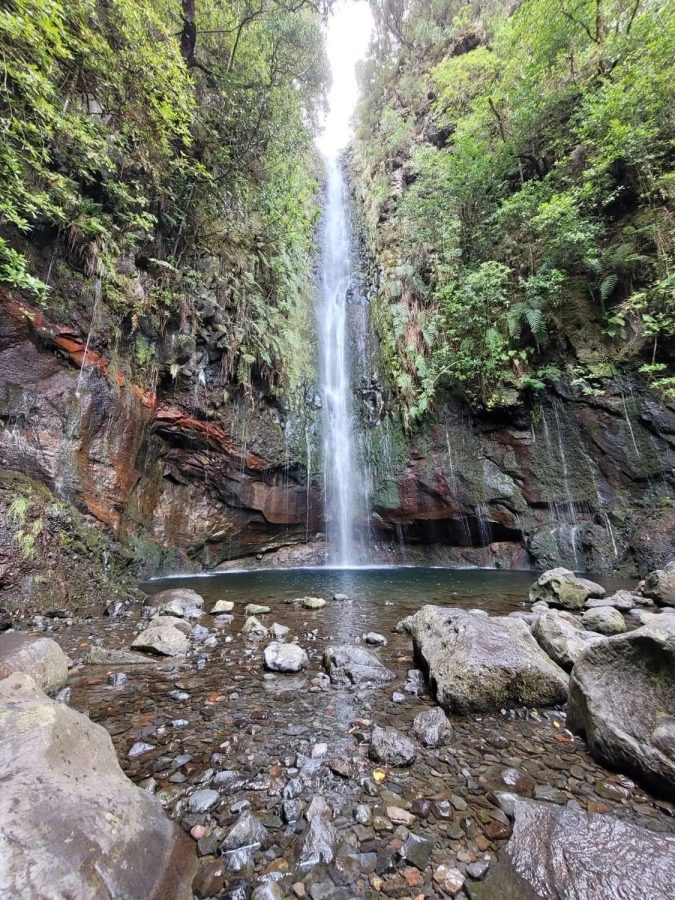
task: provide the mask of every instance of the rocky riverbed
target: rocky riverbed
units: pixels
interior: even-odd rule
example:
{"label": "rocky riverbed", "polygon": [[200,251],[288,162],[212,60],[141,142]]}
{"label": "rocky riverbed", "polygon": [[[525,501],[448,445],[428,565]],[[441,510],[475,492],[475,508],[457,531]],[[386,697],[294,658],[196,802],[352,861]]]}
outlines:
{"label": "rocky riverbed", "polygon": [[[417,597],[372,603],[366,594],[326,596],[323,604],[304,598],[262,596],[254,609],[241,602],[174,591],[150,599],[151,609],[111,609],[114,615],[93,619],[39,618],[36,625],[56,640],[74,663],[58,699],[108,730],[125,774],[160,801],[169,818],[190,834],[199,863],[193,889],[196,897],[274,898],[430,897],[489,898],[565,897],[604,898],[615,896],[665,898],[675,875],[675,805],[645,791],[631,777],[605,768],[591,757],[583,740],[568,731],[564,707],[507,706],[446,718],[430,691],[439,692],[433,653],[398,622],[421,607]],[[178,636],[175,656],[141,655],[137,636],[158,613]],[[529,633],[530,603],[524,593],[501,598],[497,611],[509,614],[518,636],[544,655]],[[454,622],[483,617],[465,611],[477,600],[460,592],[454,596]],[[571,863],[566,873],[559,857],[541,858],[556,842],[569,849]],[[529,854],[541,878],[522,881],[523,865]],[[542,600],[541,587],[534,602],[554,609],[555,593]],[[209,595],[208,579],[197,579],[189,586]],[[546,656],[558,682],[568,677]],[[629,631],[641,623],[624,612]],[[620,842],[637,849],[628,861]],[[574,885],[581,871],[585,886]],[[671,618],[654,606],[652,614]]]}

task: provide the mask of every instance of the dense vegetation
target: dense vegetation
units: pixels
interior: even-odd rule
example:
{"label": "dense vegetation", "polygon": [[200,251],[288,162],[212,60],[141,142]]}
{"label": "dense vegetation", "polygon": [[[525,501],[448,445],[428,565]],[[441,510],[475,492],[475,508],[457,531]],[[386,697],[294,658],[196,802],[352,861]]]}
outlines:
{"label": "dense vegetation", "polygon": [[199,337],[220,359],[223,374],[247,386],[254,375],[273,387],[294,377],[293,367],[301,364],[311,294],[310,267],[317,180],[311,141],[327,78],[318,3],[301,0],[7,0],[0,11],[0,283],[57,315],[70,316],[80,300],[80,324],[88,326],[96,296],[103,302],[97,321],[111,323],[116,341],[130,348],[136,378],[151,371],[179,376],[190,353],[156,360],[158,339],[170,323],[177,334]]}
{"label": "dense vegetation", "polygon": [[372,0],[378,27],[371,55],[361,74],[362,90],[354,161],[370,245],[383,276],[372,306],[385,366],[408,421],[424,413],[440,388],[457,391],[476,406],[503,406],[559,377],[566,364],[583,391],[598,393],[617,360],[629,359],[646,371],[661,392],[675,394],[668,367],[675,320],[673,126],[672,86],[675,81],[675,6],[658,0],[524,0],[520,3],[437,0]]}

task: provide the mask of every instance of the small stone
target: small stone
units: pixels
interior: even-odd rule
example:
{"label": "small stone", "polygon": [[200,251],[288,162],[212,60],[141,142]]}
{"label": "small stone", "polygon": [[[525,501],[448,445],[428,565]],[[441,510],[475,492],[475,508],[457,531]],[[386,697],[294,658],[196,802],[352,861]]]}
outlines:
{"label": "small stone", "polygon": [[195,792],[189,797],[188,805],[191,812],[198,813],[204,813],[211,809],[220,799],[220,795],[217,791],[209,789],[203,789]]}
{"label": "small stone", "polygon": [[275,672],[296,673],[307,667],[309,663],[309,659],[305,650],[296,644],[283,643],[276,641],[269,644],[264,650],[263,655],[265,668]]}
{"label": "small stone", "polygon": [[200,864],[198,872],[192,886],[196,896],[205,898],[214,897],[220,894],[223,890],[226,868],[222,860],[203,860]]}
{"label": "small stone", "polygon": [[125,686],[128,682],[128,676],[123,672],[118,672],[116,673],[112,673],[108,676],[107,681],[107,685],[114,687],[121,687]]}
{"label": "small stone", "polygon": [[409,862],[421,871],[424,871],[428,865],[431,857],[433,846],[431,842],[415,834],[410,834],[405,841],[399,853],[403,859]]}
{"label": "small stone", "polygon": [[365,634],[363,640],[368,644],[376,646],[386,646],[388,642],[385,636],[379,633],[375,632],[370,632]]}
{"label": "small stone", "polygon": [[399,807],[393,806],[388,806],[386,809],[386,814],[393,824],[398,825],[404,825],[407,827],[411,826],[415,821],[415,816],[409,812]]}
{"label": "small stone", "polygon": [[193,826],[190,832],[192,838],[197,841],[201,840],[206,834],[206,826],[198,824]]}
{"label": "small stone", "polygon": [[292,823],[297,821],[302,817],[303,806],[301,800],[285,800],[282,805],[282,818],[287,823]]}
{"label": "small stone", "polygon": [[452,733],[452,729],[445,713],[441,707],[435,707],[417,714],[413,722],[413,732],[424,746],[434,748],[447,743]]}
{"label": "small stone", "polygon": [[131,759],[136,758],[154,749],[154,745],[152,745],[143,741],[138,741],[133,744],[127,754],[128,758]]}
{"label": "small stone", "polygon": [[325,756],[328,750],[328,743],[317,743],[312,746],[310,754],[311,758],[316,759]]}
{"label": "small stone", "polygon": [[534,799],[544,801],[555,803],[561,805],[565,805],[567,802],[567,796],[565,792],[549,785],[536,785],[534,791]]}
{"label": "small stone", "polygon": [[271,610],[269,606],[252,603],[247,604],[244,611],[247,616],[256,616],[265,614],[270,612]]}
{"label": "small stone", "polygon": [[326,604],[325,599],[318,597],[303,597],[302,600],[302,605],[305,609],[312,610],[318,610],[323,608]]}
{"label": "small stone", "polygon": [[366,826],[372,824],[372,811],[370,807],[364,804],[358,804],[354,811],[354,818],[357,823]]}
{"label": "small stone", "polygon": [[351,599],[347,594],[343,593],[337,593],[333,595],[332,600],[336,602],[347,602]]}
{"label": "small stone", "polygon": [[405,694],[398,692],[394,692],[391,698],[392,702],[397,704],[404,703],[406,699]]}
{"label": "small stone", "polygon": [[462,873],[457,868],[442,864],[435,869],[433,877],[434,882],[444,891],[452,897],[460,893],[464,885],[465,879]]}
{"label": "small stone", "polygon": [[247,619],[242,628],[242,632],[247,638],[257,639],[265,637],[269,634],[268,629],[255,617],[252,616]]}
{"label": "small stone", "polygon": [[412,741],[400,732],[393,728],[383,728],[375,726],[372,733],[369,755],[374,761],[397,766],[411,766],[415,760],[418,753]]}
{"label": "small stone", "polygon": [[487,837],[491,840],[504,840],[511,836],[511,826],[493,819],[488,825],[485,832]]}
{"label": "small stone", "polygon": [[467,865],[466,870],[467,874],[474,880],[481,880],[484,876],[489,868],[490,862],[489,858],[484,857]]}
{"label": "small stone", "polygon": [[211,611],[211,615],[215,615],[218,616],[231,613],[234,609],[234,604],[232,601],[218,600]]}
{"label": "small stone", "polygon": [[290,631],[290,628],[275,622],[270,629],[271,634],[275,641],[280,641],[288,635]]}

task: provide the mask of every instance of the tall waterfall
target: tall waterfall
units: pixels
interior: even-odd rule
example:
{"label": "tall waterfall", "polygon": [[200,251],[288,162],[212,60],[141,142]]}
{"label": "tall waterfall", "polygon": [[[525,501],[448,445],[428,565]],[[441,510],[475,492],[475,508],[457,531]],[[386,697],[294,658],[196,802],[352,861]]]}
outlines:
{"label": "tall waterfall", "polygon": [[325,504],[330,562],[345,566],[355,562],[354,537],[355,498],[360,482],[356,461],[352,404],[352,385],[350,359],[350,332],[348,318],[348,299],[351,264],[349,231],[344,178],[337,153],[325,156],[326,172],[326,185],[322,240],[320,298],[318,309],[318,326],[320,350],[320,371],[323,417],[323,449]]}

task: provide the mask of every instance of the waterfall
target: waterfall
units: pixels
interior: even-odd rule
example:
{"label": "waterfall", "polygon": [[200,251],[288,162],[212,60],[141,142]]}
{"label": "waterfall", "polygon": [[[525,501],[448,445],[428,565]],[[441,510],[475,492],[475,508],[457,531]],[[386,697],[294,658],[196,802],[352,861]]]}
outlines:
{"label": "waterfall", "polygon": [[323,418],[323,447],[325,504],[330,562],[347,565],[355,562],[354,540],[355,491],[360,489],[364,479],[359,476],[356,461],[352,404],[352,386],[349,345],[348,299],[351,269],[350,245],[344,177],[337,154],[326,155],[326,189],[321,254],[321,277],[318,310],[318,325],[320,356],[320,372]]}

